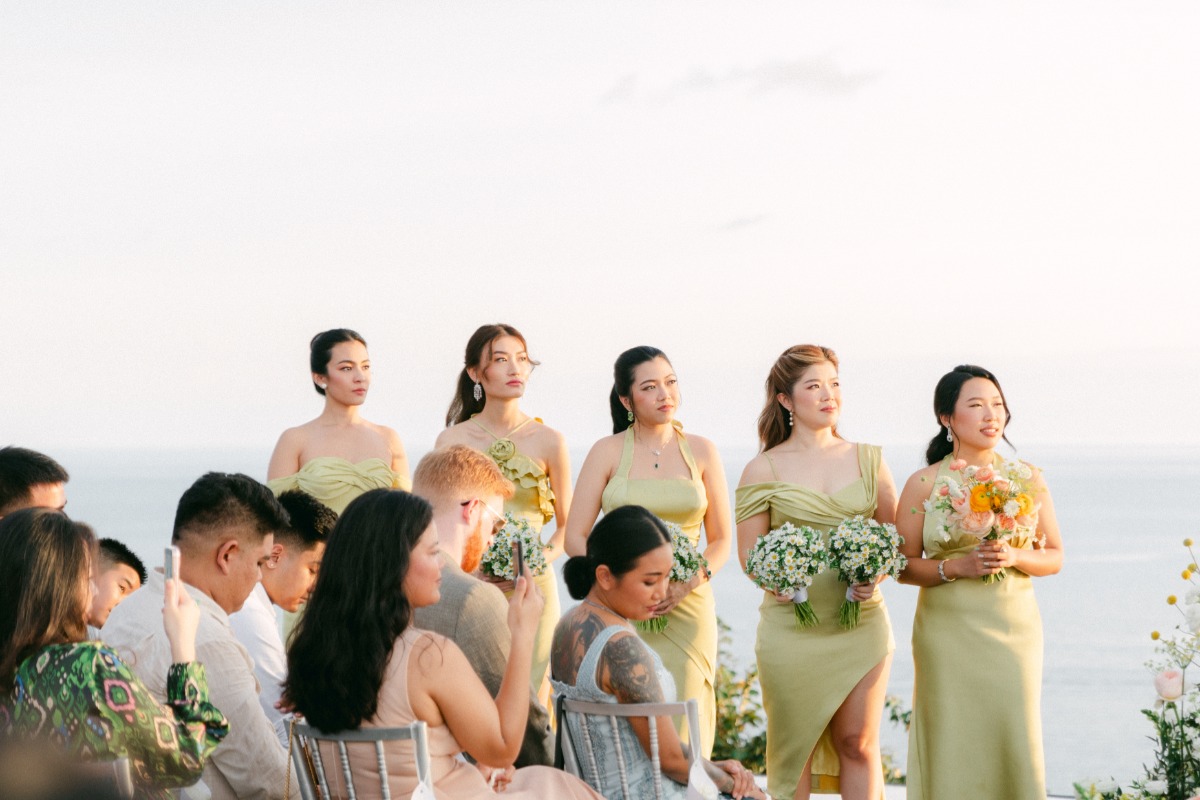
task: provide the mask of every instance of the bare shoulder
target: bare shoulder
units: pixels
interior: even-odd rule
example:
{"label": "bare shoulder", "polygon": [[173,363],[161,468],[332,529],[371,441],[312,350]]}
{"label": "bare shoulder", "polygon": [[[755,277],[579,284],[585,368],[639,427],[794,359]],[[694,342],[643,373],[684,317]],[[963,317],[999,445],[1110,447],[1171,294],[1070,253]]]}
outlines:
{"label": "bare shoulder", "polygon": [[393,429],[387,426],[368,422],[367,424],[383,439],[392,453],[404,453],[402,440],[397,432]]}
{"label": "bare shoulder", "polygon": [[420,634],[412,644],[412,652],[410,656],[410,663],[415,663],[422,675],[432,675],[435,671],[443,668],[454,662],[456,657],[463,659],[461,651],[452,640],[441,634],[426,630],[420,630]]}
{"label": "bare shoulder", "polygon": [[766,453],[759,453],[744,467],[738,486],[769,482],[775,479]]}
{"label": "bare shoulder", "polygon": [[595,442],[588,453],[588,460],[597,459],[604,462],[618,462],[624,446],[625,433],[620,433],[604,437]]}
{"label": "bare shoulder", "polygon": [[434,448],[437,449],[459,444],[474,446],[470,439],[470,433],[469,426],[464,422],[459,422],[442,430],[438,435],[435,441]]}
{"label": "bare shoulder", "polygon": [[531,437],[548,448],[557,449],[566,445],[566,440],[562,433],[556,429],[547,425],[538,418],[534,418],[529,425]]}
{"label": "bare shoulder", "polygon": [[922,468],[913,473],[906,482],[904,490],[906,492],[917,489],[926,484],[931,484],[937,474],[939,466],[938,464],[933,464]]}
{"label": "bare shoulder", "polygon": [[605,645],[601,658],[602,680],[621,703],[661,702],[664,697],[658,679],[654,659],[648,647],[643,644],[639,637],[630,632],[614,635]]}
{"label": "bare shoulder", "polygon": [[684,432],[684,437],[692,451],[693,455],[699,460],[711,462],[720,460],[719,453],[713,442],[705,437],[690,433]]}

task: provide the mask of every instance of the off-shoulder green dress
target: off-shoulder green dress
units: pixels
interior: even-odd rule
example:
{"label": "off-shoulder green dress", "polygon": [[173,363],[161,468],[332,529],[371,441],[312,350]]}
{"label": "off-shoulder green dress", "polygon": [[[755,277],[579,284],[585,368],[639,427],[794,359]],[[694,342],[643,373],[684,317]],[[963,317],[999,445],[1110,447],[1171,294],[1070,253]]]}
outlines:
{"label": "off-shoulder green dress", "polygon": [[[514,496],[505,502],[504,510],[527,521],[539,539],[543,528],[555,515],[554,494],[547,474],[535,460],[517,451],[515,443],[509,438],[497,436],[472,417],[471,422],[493,438],[493,443],[485,452],[499,467],[505,476],[515,485]],[[548,671],[554,629],[560,619],[560,604],[554,568],[549,563],[544,573],[533,579],[545,600],[535,639],[531,672],[531,683],[534,693],[538,692]],[[535,419],[540,423],[541,418],[529,418],[514,428],[509,435]]]}
{"label": "off-shoulder green dress", "polygon": [[[763,592],[755,649],[767,718],[767,787],[773,798],[793,798],[807,759],[812,756],[812,792],[838,793],[839,762],[827,725],[855,686],[895,648],[888,612],[880,592],[860,604],[861,619],[857,627],[846,631],[838,625],[838,611],[849,586],[831,569],[817,576],[809,589],[809,600],[820,622],[816,627],[799,629],[790,603],[779,603],[771,593]],[[877,480],[882,454],[878,446],[859,444],[858,451],[860,478],[831,494],[778,480],[742,486],[736,490],[735,517],[738,522],[768,511],[770,530],[786,522],[810,526],[827,534],[844,519],[858,515],[873,517],[877,507]]]}
{"label": "off-shoulder green dress", "polygon": [[379,488],[392,488],[411,489],[411,484],[406,477],[392,470],[388,462],[380,458],[369,458],[357,463],[335,456],[319,456],[308,461],[295,473],[268,481],[267,485],[276,496],[293,489],[298,489],[310,495],[340,515],[351,501],[367,491]]}
{"label": "off-shoulder green dress", "polygon": [[[986,584],[978,578],[967,578],[920,589],[914,621],[912,642],[915,673],[912,722],[909,737],[907,795],[910,800],[956,800],[960,798],[1007,800],[1042,800],[1046,797],[1040,704],[1043,655],[1042,625],[1031,576],[1010,567],[1004,580]],[[922,543],[927,558],[954,559],[970,555],[979,542],[977,537],[952,533],[949,541],[942,537],[939,512],[926,513]],[[937,478],[948,476],[949,456],[939,466]],[[1033,541],[1012,541],[1012,547],[1033,548]]]}
{"label": "off-shoulder green dress", "polygon": [[[715,605],[711,584],[705,581],[685,597],[667,616],[667,627],[661,632],[639,631],[639,635],[659,656],[674,680],[678,699],[694,698],[698,701],[702,756],[711,756],[715,736],[716,710],[714,687],[718,639]],[[676,426],[677,438],[682,455],[690,473],[690,478],[646,479],[629,479],[635,443],[632,427],[627,429],[620,464],[602,493],[602,508],[605,513],[622,506],[639,504],[666,521],[678,524],[700,551],[700,530],[708,505],[706,490],[692,453],[681,428]],[[680,719],[678,725],[682,740],[687,741],[686,720]]]}

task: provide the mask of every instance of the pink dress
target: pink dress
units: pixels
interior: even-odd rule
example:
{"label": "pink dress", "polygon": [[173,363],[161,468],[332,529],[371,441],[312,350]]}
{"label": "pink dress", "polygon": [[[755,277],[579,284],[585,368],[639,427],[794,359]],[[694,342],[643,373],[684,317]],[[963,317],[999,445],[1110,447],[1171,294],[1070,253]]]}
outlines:
{"label": "pink dress", "polygon": [[[469,800],[500,797],[509,800],[543,800],[550,798],[569,800],[604,800],[601,796],[576,777],[550,767],[532,766],[517,770],[511,783],[499,795],[492,790],[476,767],[459,759],[462,748],[445,725],[427,727],[427,737],[434,784],[434,796],[440,800]],[[407,725],[417,720],[409,702],[407,687],[409,657],[415,645],[428,632],[408,627],[397,642],[385,673],[375,717],[363,724],[361,728],[396,727]],[[394,798],[408,798],[418,784],[413,742],[408,741],[385,743],[390,792]],[[357,797],[369,800],[381,798],[380,785],[373,745],[349,745],[348,750]],[[322,744],[322,755],[331,792],[336,798],[347,796],[333,745]]]}

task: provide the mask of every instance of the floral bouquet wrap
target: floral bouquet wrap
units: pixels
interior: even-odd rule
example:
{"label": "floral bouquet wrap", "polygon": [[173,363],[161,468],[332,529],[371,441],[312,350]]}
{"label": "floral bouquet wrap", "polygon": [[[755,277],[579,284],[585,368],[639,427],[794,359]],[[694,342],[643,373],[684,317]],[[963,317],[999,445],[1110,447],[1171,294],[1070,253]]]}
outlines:
{"label": "floral bouquet wrap", "polygon": [[504,513],[505,524],[495,536],[492,543],[482,556],[480,568],[484,575],[494,578],[515,580],[514,566],[512,562],[512,542],[518,538],[523,544],[523,555],[525,563],[532,575],[537,576],[544,574],[547,568],[544,552],[544,545],[524,518],[515,517],[509,512]]}
{"label": "floral bouquet wrap", "polygon": [[[689,537],[684,534],[681,527],[674,523],[663,521],[671,537],[673,552],[673,564],[669,574],[669,581],[682,583],[691,580],[701,568],[708,570],[708,561],[698,550]],[[668,618],[664,616],[635,621],[635,627],[644,631],[660,633],[668,627]]]}
{"label": "floral bouquet wrap", "polygon": [[902,540],[893,524],[882,524],[873,519],[865,519],[860,515],[845,520],[832,532],[829,543],[830,565],[837,568],[841,580],[851,585],[839,610],[839,625],[848,630],[857,627],[860,619],[860,605],[853,597],[853,584],[873,583],[883,576],[897,577],[907,565],[907,558],[898,551]]}
{"label": "floral bouquet wrap", "polygon": [[[934,488],[933,497],[923,503],[925,512],[940,511],[944,514],[941,524],[943,541],[950,542],[953,534],[975,537],[979,541],[1003,540],[1015,547],[1022,547],[1037,540],[1038,515],[1040,508],[1029,485],[1032,475],[1030,467],[1019,461],[1005,461],[997,467],[988,466],[980,467],[968,465],[960,458],[950,464],[950,471],[959,475],[939,478]],[[982,576],[984,584],[1002,581],[1007,573],[1002,569],[998,573]]]}
{"label": "floral bouquet wrap", "polygon": [[798,627],[804,628],[816,626],[819,621],[808,599],[807,588],[816,576],[827,568],[829,553],[821,533],[808,526],[796,526],[786,521],[782,526],[759,538],[751,548],[747,557],[746,570],[752,581],[761,588],[779,595],[791,594]]}

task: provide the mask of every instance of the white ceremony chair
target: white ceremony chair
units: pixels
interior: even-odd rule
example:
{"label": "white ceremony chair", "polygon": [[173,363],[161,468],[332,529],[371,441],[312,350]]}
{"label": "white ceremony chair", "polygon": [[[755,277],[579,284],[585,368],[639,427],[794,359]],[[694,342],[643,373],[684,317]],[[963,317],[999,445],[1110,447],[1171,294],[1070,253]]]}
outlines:
{"label": "white ceremony chair", "polygon": [[[300,800],[328,800],[332,797],[327,769],[340,769],[347,799],[353,800],[357,798],[348,755],[348,745],[359,746],[373,744],[380,782],[380,790],[383,800],[392,800],[383,742],[410,740],[414,742],[416,766],[419,783],[411,798],[433,798],[431,766],[427,742],[427,724],[423,721],[417,721],[405,727],[364,729],[328,734],[297,720],[294,725],[294,739],[291,753],[298,779]],[[319,746],[319,742],[331,742],[336,750],[337,764],[325,765]]]}
{"label": "white ceremony chair", "polygon": [[[650,759],[653,768],[655,800],[660,800],[664,797],[657,725],[652,722],[657,717],[686,715],[690,742],[700,742],[697,700],[691,699],[683,702],[626,704],[589,702],[568,699],[560,695],[557,699],[558,733],[555,746],[560,749],[564,769],[583,780],[610,800],[646,800],[632,794],[629,786],[627,765],[631,760],[645,755],[638,744],[638,753],[631,754],[624,752],[618,732],[617,718],[645,718],[649,719]],[[608,718],[613,748],[618,765],[620,796],[615,794],[617,787],[603,785],[595,757],[594,741],[596,736],[605,734],[592,726],[597,717]],[[575,739],[567,721],[573,717],[580,722],[579,740]],[[696,765],[695,748],[687,748],[690,768]]]}

